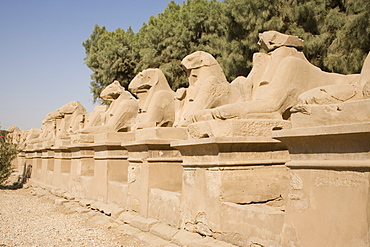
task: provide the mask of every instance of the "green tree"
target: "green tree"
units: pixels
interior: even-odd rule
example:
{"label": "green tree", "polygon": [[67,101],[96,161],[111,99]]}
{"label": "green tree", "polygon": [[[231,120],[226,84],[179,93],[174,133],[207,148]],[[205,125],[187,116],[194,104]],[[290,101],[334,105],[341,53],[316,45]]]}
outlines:
{"label": "green tree", "polygon": [[129,82],[134,77],[135,63],[133,59],[133,53],[131,45],[135,36],[135,35],[131,28],[126,31],[118,29],[114,32],[110,32],[105,29],[106,28],[95,25],[93,32],[88,40],[82,43],[86,50],[85,64],[94,72],[91,76],[91,91],[93,94],[94,101],[100,98],[100,91],[116,79],[120,81],[121,85],[127,88]]}
{"label": "green tree", "polygon": [[4,185],[4,184],[13,171],[13,169],[11,163],[14,158],[16,158],[17,154],[20,152],[19,147],[19,140],[18,143],[14,142],[12,137],[8,135],[7,131],[1,129],[0,134],[0,186]]}
{"label": "green tree", "polygon": [[224,63],[225,70],[230,77],[234,78],[239,75],[243,75],[246,76],[252,68],[252,58],[254,53],[259,51],[260,49],[258,45],[258,34],[264,31],[269,30],[283,31],[283,23],[278,15],[278,11],[281,4],[280,0],[265,1],[251,0],[225,0],[225,7],[227,18],[227,45],[223,55],[223,58],[231,57]]}
{"label": "green tree", "polygon": [[208,1],[206,0],[189,0],[181,5],[177,5],[174,1],[170,2],[164,12],[155,17],[151,17],[147,24],[142,27],[138,33],[136,39],[136,49],[139,54],[139,63],[136,72],[152,67],[156,67],[162,69],[173,89],[177,88],[180,86],[187,85],[187,80],[185,72],[181,66],[181,60],[187,55],[197,50],[203,50],[211,53],[216,57],[220,56],[219,46],[220,40],[224,35],[225,23],[221,21],[222,15],[223,3],[215,0]]}
{"label": "green tree", "polygon": [[370,49],[370,11],[370,2],[367,0],[308,0],[304,1],[298,0],[288,0],[281,3],[281,8],[278,12],[280,18],[284,23],[284,27],[283,32],[299,36],[305,40],[305,47],[304,52],[309,61],[324,70],[332,72],[347,74],[360,72],[364,60]]}
{"label": "green tree", "polygon": [[275,30],[280,32],[299,36],[305,40],[304,53],[310,62],[326,71],[341,73],[358,73],[361,69],[364,60],[370,49],[370,0],[273,0],[269,1],[251,0],[188,0],[180,5],[171,0],[164,12],[150,18],[136,34],[129,30],[125,31],[118,29],[114,32],[109,32],[103,27],[95,26],[90,38],[84,42],[86,53],[86,63],[93,72],[91,86],[95,101],[99,98],[100,91],[114,79],[119,79],[125,87],[135,75],[146,68],[161,68],[174,91],[181,86],[187,86],[187,78],[184,70],[181,65],[181,60],[187,55],[197,50],[202,50],[210,53],[218,60],[229,82],[240,75],[247,76],[253,65],[252,60],[253,54],[261,49],[257,45],[258,33],[269,30]]}

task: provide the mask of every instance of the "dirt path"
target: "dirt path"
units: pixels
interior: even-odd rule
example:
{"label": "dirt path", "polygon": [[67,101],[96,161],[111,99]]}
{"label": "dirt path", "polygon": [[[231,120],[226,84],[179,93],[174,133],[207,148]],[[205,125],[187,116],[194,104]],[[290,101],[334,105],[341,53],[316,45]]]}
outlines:
{"label": "dirt path", "polygon": [[27,189],[9,190],[0,190],[0,247],[19,246],[81,246],[125,246],[139,247],[148,245],[132,236],[126,235],[112,224],[110,225],[102,216],[91,214],[95,212],[82,214],[69,211],[63,206],[54,204],[53,198],[48,196],[32,196],[32,188]]}

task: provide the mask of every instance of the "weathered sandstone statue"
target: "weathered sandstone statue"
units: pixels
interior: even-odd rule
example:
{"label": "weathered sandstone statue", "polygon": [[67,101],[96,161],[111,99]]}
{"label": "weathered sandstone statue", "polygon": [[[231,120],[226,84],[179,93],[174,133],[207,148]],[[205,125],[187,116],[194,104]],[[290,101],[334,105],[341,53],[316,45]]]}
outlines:
{"label": "weathered sandstone statue", "polygon": [[[61,138],[59,139],[67,138],[72,135],[77,133],[77,131],[83,128],[84,120],[86,114],[87,114],[85,109],[80,102],[76,101],[72,101],[57,110],[58,115],[56,119],[57,121],[56,138]],[[59,118],[61,120],[59,124],[58,122]]]}
{"label": "weathered sandstone statue", "polygon": [[107,105],[97,105],[91,113],[86,114],[85,119],[84,128],[89,128],[94,126],[98,126],[102,125],[102,116],[107,110],[109,106]]}
{"label": "weathered sandstone statue", "polygon": [[74,134],[83,127],[86,111],[79,101],[72,101],[67,104],[56,110],[46,115],[44,120],[42,122],[41,130],[40,134],[37,139],[31,140],[29,141],[33,142],[54,141],[56,139],[64,139]]}
{"label": "weathered sandstone statue", "polygon": [[24,148],[27,144],[31,143],[36,142],[34,141],[39,139],[41,133],[41,129],[39,128],[32,128],[28,130],[22,130],[21,133],[21,139],[24,144]]}
{"label": "weathered sandstone statue", "polygon": [[[194,112],[206,109],[209,109],[234,102],[240,96],[237,91],[233,91],[224,74],[221,67],[216,60],[211,54],[201,51],[197,51],[187,56],[182,60],[182,64],[185,68],[187,72],[189,81],[189,87],[185,89],[184,88],[180,89],[176,92],[176,98],[178,101],[179,108],[177,114],[175,126],[187,126],[191,121],[191,116]],[[237,96],[233,95],[235,92]]]}
{"label": "weathered sandstone statue", "polygon": [[174,99],[175,93],[170,87],[163,73],[160,69],[146,69],[135,76],[129,85],[129,90],[138,97],[139,110],[139,114],[137,119],[136,128],[140,129],[147,127],[170,127],[173,125],[175,118],[175,103]]}
{"label": "weathered sandstone statue", "polygon": [[107,110],[103,112],[104,108],[95,108],[93,113],[89,117],[89,125],[85,128],[79,131],[79,133],[88,134],[94,134],[112,131],[115,132],[123,132],[130,131],[133,124],[136,118],[138,111],[138,104],[135,98],[121,86],[119,82],[116,80],[105,88],[100,94],[101,98],[112,102]]}
{"label": "weathered sandstone statue", "polygon": [[7,131],[8,131],[7,137],[8,135],[9,137],[10,138],[11,138],[13,143],[15,143],[19,142],[22,132],[21,131],[17,126],[12,126],[10,127],[9,127]]}
{"label": "weathered sandstone statue", "polygon": [[358,100],[363,99],[370,98],[370,52],[366,58],[361,71],[360,77],[356,81],[346,82],[340,82],[333,85],[324,86],[312,89],[304,93],[299,96],[299,104],[330,104],[339,103],[352,100]]}
{"label": "weathered sandstone statue", "polygon": [[40,134],[38,138],[40,140],[51,140],[55,139],[56,135],[56,119],[58,115],[59,114],[55,114],[55,112],[52,112],[47,114],[42,122],[41,130]]}
{"label": "weathered sandstone statue", "polygon": [[211,109],[195,112],[192,116],[192,121],[195,122],[214,119],[229,119],[233,118],[248,119],[285,119],[289,118],[289,112],[290,108],[298,103],[298,96],[304,92],[316,87],[338,83],[350,83],[358,79],[358,75],[342,75],[334,73],[328,73],[309,63],[302,52],[298,51],[303,47],[303,41],[295,36],[285,35],[275,31],[269,31],[261,34],[259,44],[269,53],[256,53],[253,57],[253,67],[247,78],[239,78],[238,81],[231,83],[234,87],[241,89],[241,96],[237,102],[221,106]]}

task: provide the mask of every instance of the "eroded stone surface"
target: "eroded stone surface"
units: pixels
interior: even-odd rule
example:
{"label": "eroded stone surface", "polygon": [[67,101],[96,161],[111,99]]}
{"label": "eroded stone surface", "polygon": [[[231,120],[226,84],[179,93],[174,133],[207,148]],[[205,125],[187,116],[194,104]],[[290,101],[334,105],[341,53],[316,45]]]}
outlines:
{"label": "eroded stone surface", "polygon": [[160,69],[146,69],[138,74],[129,84],[129,90],[138,97],[139,109],[139,114],[136,123],[136,128],[155,127],[172,127],[175,120],[175,98],[174,100],[175,92],[170,87],[163,73]]}
{"label": "eroded stone surface", "polygon": [[281,120],[277,120],[271,119],[272,120],[254,119],[230,119],[226,120],[213,120],[201,122],[193,123],[188,126],[188,130],[190,137],[197,139],[200,138],[219,137],[254,136],[271,136],[272,130],[281,129],[287,129],[291,128],[290,121]]}
{"label": "eroded stone surface", "polygon": [[138,104],[135,98],[127,91],[122,87],[118,81],[114,81],[114,82],[107,86],[101,93],[101,97],[104,99],[112,102],[109,107],[103,113],[103,109],[99,108],[95,108],[93,113],[89,114],[89,123],[86,128],[85,128],[78,132],[84,134],[95,134],[107,132],[111,131],[118,132],[125,132],[130,131],[136,119],[138,112]]}
{"label": "eroded stone surface", "polygon": [[214,109],[208,109],[192,113],[191,120],[196,122],[205,121],[213,119],[229,119],[233,118],[252,119],[289,119],[289,112],[290,108],[297,104],[299,95],[311,89],[321,86],[330,85],[341,82],[350,83],[358,79],[359,75],[343,75],[325,72],[308,62],[303,53],[293,47],[285,45],[279,45],[279,47],[268,53],[258,53],[254,55],[253,60],[254,65],[248,77],[244,78],[239,78],[226,87],[228,88],[236,87],[239,91],[239,95],[246,95],[249,97],[239,97],[237,101],[232,103],[224,100],[221,106],[209,107]]}

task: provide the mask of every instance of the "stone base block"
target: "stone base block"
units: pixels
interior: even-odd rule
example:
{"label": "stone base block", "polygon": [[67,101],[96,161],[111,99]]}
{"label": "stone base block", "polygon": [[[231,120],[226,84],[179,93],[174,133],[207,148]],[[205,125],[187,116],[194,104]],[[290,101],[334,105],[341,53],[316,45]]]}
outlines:
{"label": "stone base block", "polygon": [[71,139],[67,138],[69,139],[56,139],[55,142],[54,147],[66,147],[70,145],[71,145]]}
{"label": "stone base block", "polygon": [[135,132],[135,139],[138,140],[158,139],[169,140],[184,140],[188,139],[188,135],[186,129],[186,128],[163,127],[162,127],[154,127],[150,128],[140,129]]}
{"label": "stone base block", "polygon": [[281,207],[288,194],[289,176],[288,168],[284,166],[254,166],[250,167],[245,167],[242,169],[225,169],[221,172],[217,171],[207,171],[206,173],[213,176],[219,176],[220,186],[220,200],[224,202],[230,202],[242,205],[245,204],[263,204],[268,203],[277,207]]}
{"label": "stone base block", "polygon": [[314,169],[291,169],[291,185],[288,202],[287,202],[282,244],[284,246],[341,246],[362,247],[369,246],[369,196],[370,172],[358,171],[353,171]]}
{"label": "stone base block", "polygon": [[53,171],[47,171],[46,176],[46,182],[45,180],[46,184],[52,185],[50,184],[52,184],[53,176]]}
{"label": "stone base block", "polygon": [[79,134],[71,136],[71,142],[74,143],[93,143],[94,141],[94,135],[90,134]]}
{"label": "stone base block", "polygon": [[49,140],[45,141],[41,142],[43,143],[38,143],[37,146],[39,148],[50,148],[54,146],[55,144],[54,140]]}
{"label": "stone base block", "polygon": [[180,206],[181,194],[176,192],[172,192],[164,190],[158,189],[151,189],[149,193],[149,217],[157,219],[161,222],[166,223],[174,227],[179,227],[180,210]]}
{"label": "stone base block", "polygon": [[318,126],[338,125],[345,124],[361,123],[370,122],[370,99],[365,100],[351,101],[342,103],[326,105],[304,105],[295,107],[296,113],[292,114],[292,124],[293,128],[311,127]]}
{"label": "stone base block", "polygon": [[280,236],[284,221],[284,212],[275,208],[263,204],[259,205],[240,205],[226,202],[221,205],[222,214],[221,217],[221,223],[218,227],[220,229],[214,229],[213,237],[219,240],[234,244],[238,246],[255,246],[251,244],[256,244],[256,246],[279,246]]}
{"label": "stone base block", "polygon": [[70,181],[70,186],[69,190],[72,195],[76,198],[83,198],[90,199],[91,197],[92,191],[91,193],[91,188],[93,181],[93,177],[91,176],[81,176],[76,179],[72,179],[71,183]]}
{"label": "stone base block", "polygon": [[202,236],[196,233],[192,233],[184,230],[180,230],[172,239],[171,242],[176,244],[180,246],[191,246],[189,245],[193,243],[202,240]]}
{"label": "stone base block", "polygon": [[175,228],[163,223],[160,223],[153,225],[150,230],[150,234],[151,233],[165,240],[170,241],[173,237],[179,230],[176,228]]}
{"label": "stone base block", "polygon": [[67,190],[68,190],[68,187],[70,179],[70,174],[68,173],[62,173],[61,176],[61,182],[59,186],[60,186],[60,188]]}
{"label": "stone base block", "polygon": [[291,128],[290,121],[281,120],[277,120],[245,119],[231,119],[229,120],[214,120],[195,123],[189,125],[188,128],[189,136],[195,139],[213,137],[225,137],[248,136],[271,136],[272,130],[279,129],[287,129]]}
{"label": "stone base block", "polygon": [[119,143],[129,141],[133,141],[135,137],[135,134],[132,132],[105,132],[107,133],[103,133],[94,135],[94,142],[97,143],[111,143],[115,142]]}
{"label": "stone base block", "polygon": [[108,197],[107,202],[116,204],[121,207],[124,208],[128,207],[127,206],[126,204],[128,191],[128,184],[114,181],[108,181]]}

